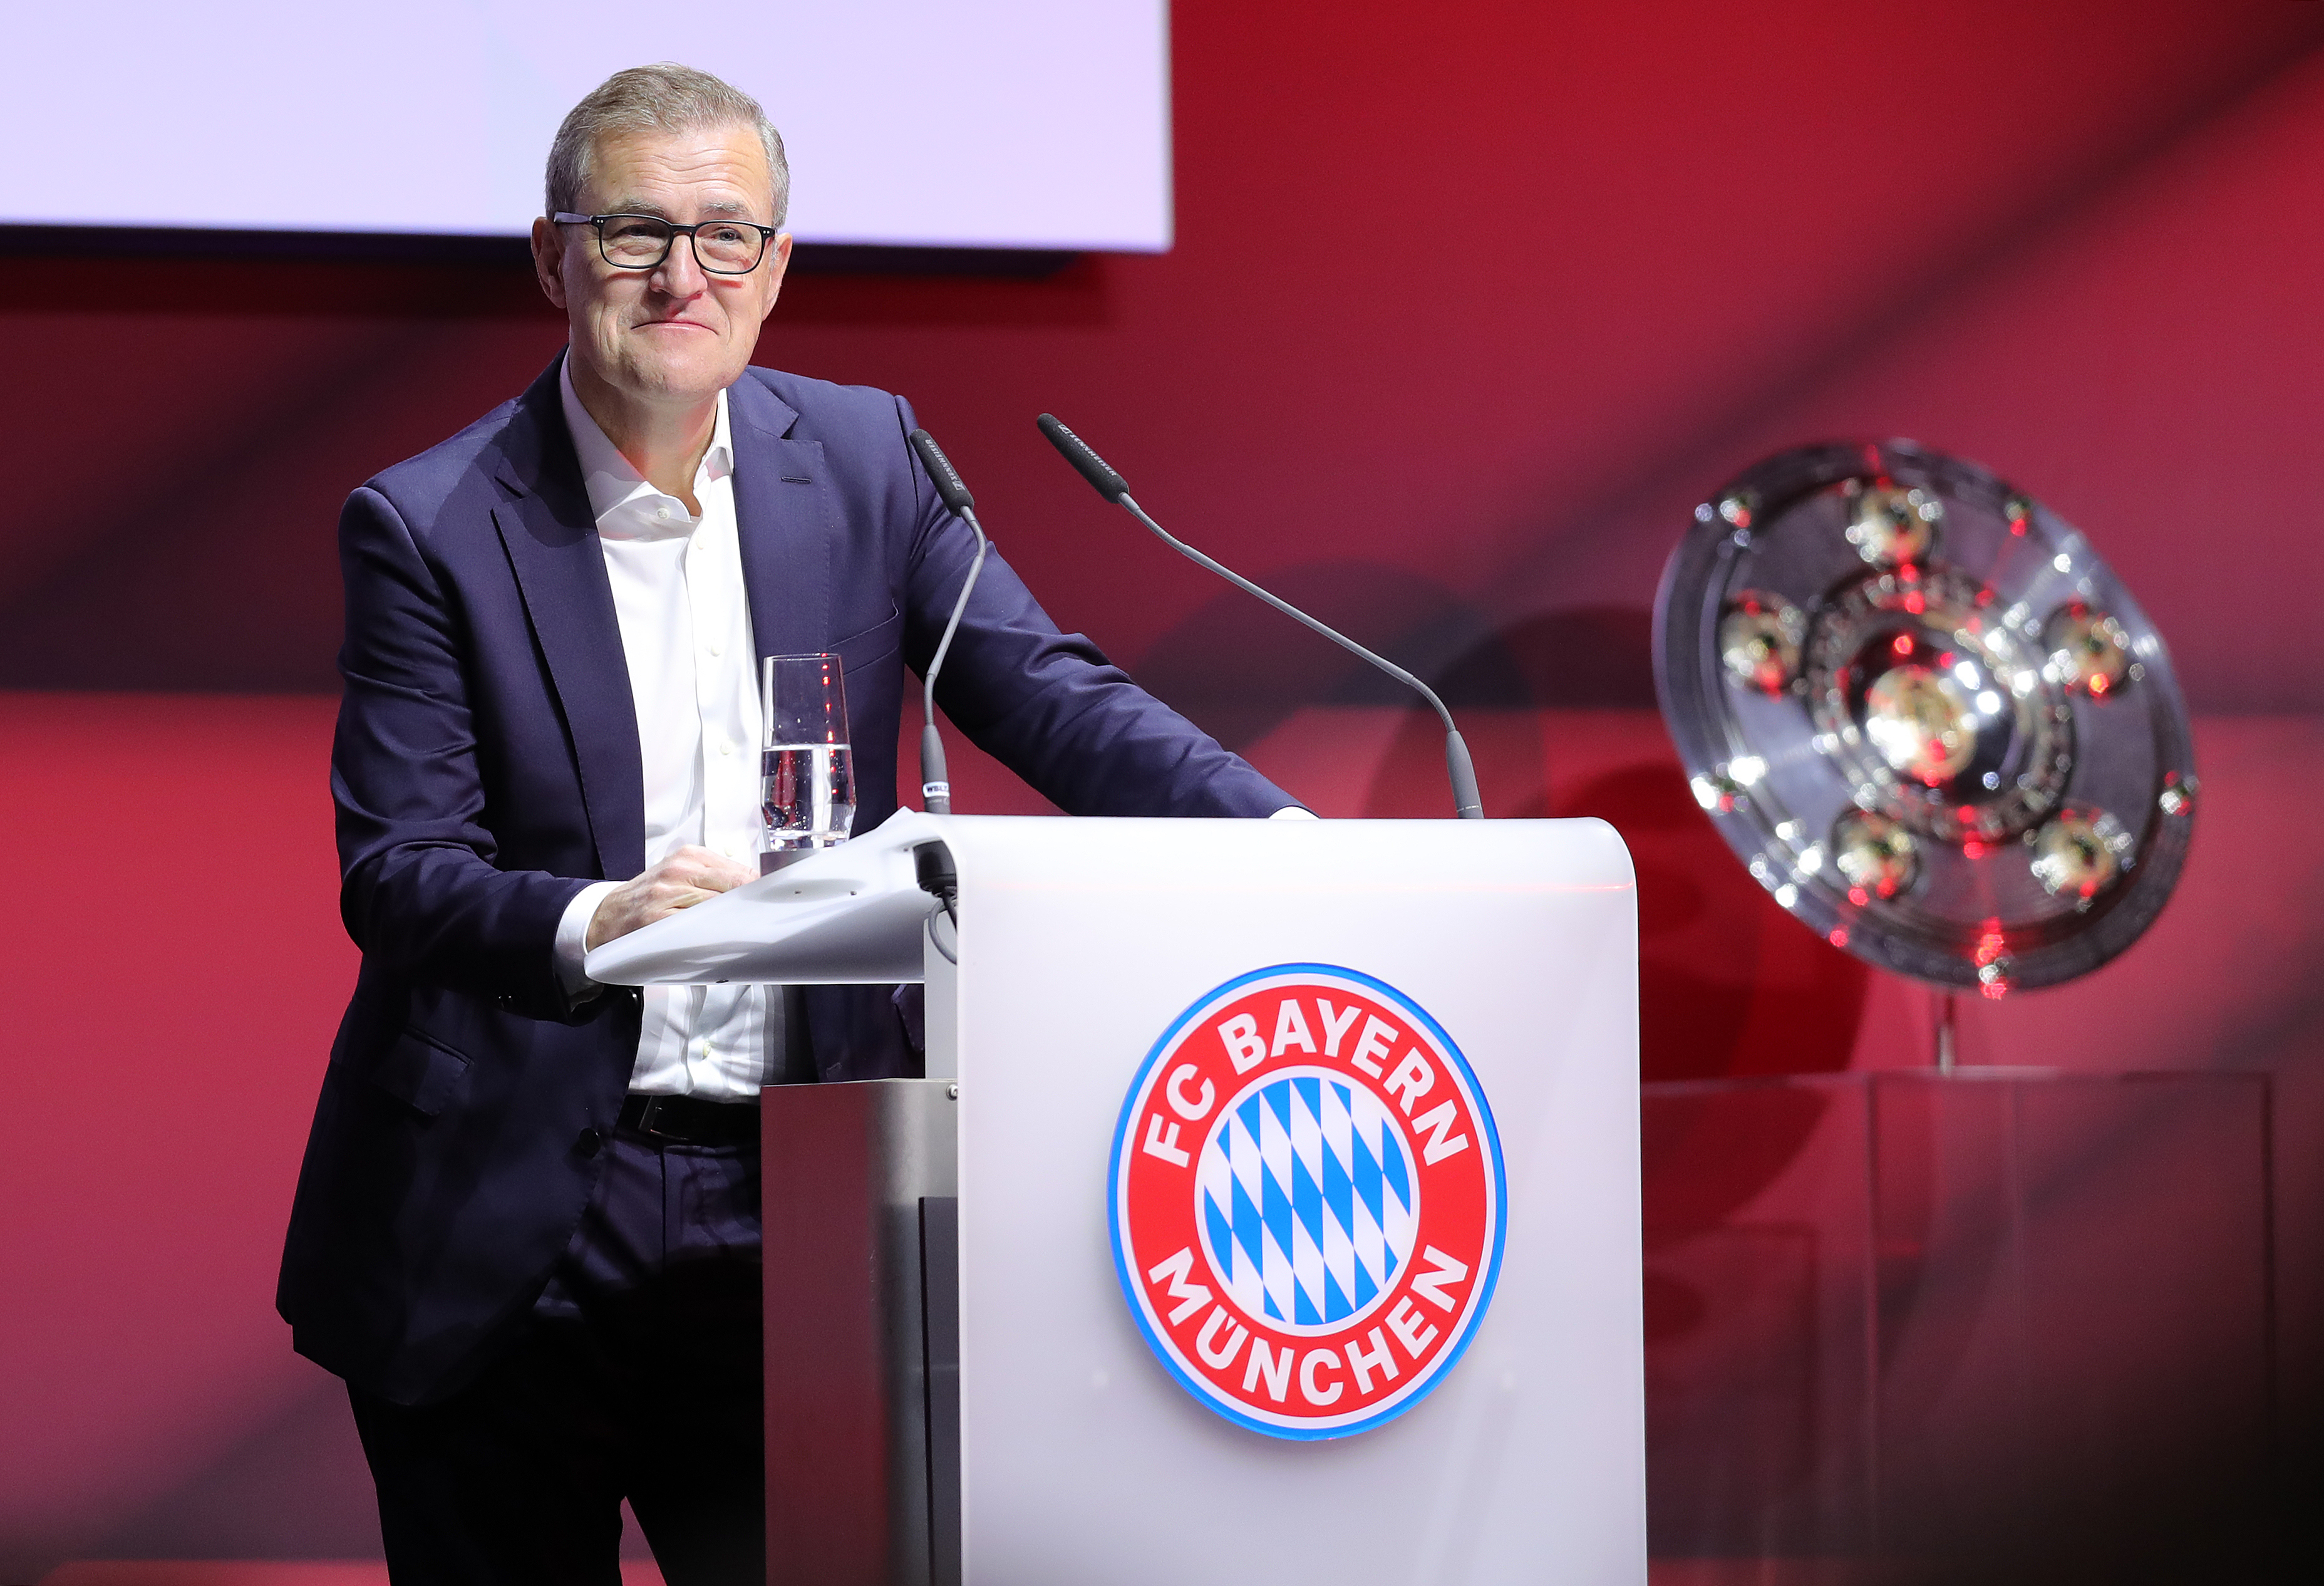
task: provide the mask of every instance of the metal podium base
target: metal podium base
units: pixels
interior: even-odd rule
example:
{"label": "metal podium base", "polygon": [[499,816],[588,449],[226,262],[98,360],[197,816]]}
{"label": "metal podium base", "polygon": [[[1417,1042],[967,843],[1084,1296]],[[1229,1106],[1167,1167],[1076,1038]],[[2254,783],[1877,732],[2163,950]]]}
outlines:
{"label": "metal podium base", "polygon": [[936,1078],[772,1087],[761,1094],[770,1581],[835,1586],[955,1586],[961,1578],[960,1543],[956,1083]]}

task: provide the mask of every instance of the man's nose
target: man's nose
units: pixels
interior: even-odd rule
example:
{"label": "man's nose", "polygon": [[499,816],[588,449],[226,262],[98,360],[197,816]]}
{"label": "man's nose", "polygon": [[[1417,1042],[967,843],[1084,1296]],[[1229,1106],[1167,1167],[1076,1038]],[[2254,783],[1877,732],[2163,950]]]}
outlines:
{"label": "man's nose", "polygon": [[673,236],[670,250],[653,273],[652,283],[662,294],[686,300],[698,294],[706,288],[706,274],[701,268],[695,251],[693,236],[687,235]]}

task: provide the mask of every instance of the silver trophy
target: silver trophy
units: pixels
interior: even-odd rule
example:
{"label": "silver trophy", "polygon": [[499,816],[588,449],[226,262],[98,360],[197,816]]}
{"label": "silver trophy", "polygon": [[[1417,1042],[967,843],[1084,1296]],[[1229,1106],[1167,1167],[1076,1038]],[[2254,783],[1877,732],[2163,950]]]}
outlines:
{"label": "silver trophy", "polygon": [[2162,639],[2124,586],[2073,527],[1979,466],[1904,442],[1834,442],[1787,450],[1754,466],[1704,503],[1665,569],[1654,621],[1659,702],[1698,800],[1751,872],[1793,916],[1861,959],[1951,991],[1973,989],[1989,997],[2060,982],[2097,968],[2133,943],[2164,906],[2184,862],[2198,792],[2185,708]]}

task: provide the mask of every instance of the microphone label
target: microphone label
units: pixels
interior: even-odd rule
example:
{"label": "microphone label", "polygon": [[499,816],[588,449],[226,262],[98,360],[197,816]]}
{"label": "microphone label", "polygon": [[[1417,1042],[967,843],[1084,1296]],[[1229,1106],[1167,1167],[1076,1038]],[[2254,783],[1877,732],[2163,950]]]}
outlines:
{"label": "microphone label", "polygon": [[1127,1096],[1112,1147],[1109,1214],[1118,1277],[1145,1339],[1178,1382],[1215,1414],[1256,1432],[1289,1440],[1350,1436],[1385,1424],[1422,1400],[1458,1362],[1493,1297],[1504,1245],[1505,1168],[1491,1113],[1473,1073],[1450,1036],[1418,1004],[1377,978],[1332,965],[1285,964],[1251,972],[1213,990],[1176,1018],[1148,1053]]}

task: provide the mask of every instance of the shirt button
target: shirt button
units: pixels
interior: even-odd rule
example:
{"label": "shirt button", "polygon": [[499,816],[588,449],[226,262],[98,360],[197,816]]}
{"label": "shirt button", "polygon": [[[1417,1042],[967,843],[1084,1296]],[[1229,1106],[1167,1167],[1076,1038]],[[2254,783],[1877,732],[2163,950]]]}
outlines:
{"label": "shirt button", "polygon": [[722,755],[731,756],[734,752],[734,745],[732,740],[722,740],[720,743],[720,752]]}
{"label": "shirt button", "polygon": [[724,645],[722,641],[713,640],[708,642],[707,647],[710,654],[714,657],[722,657],[724,652]]}

